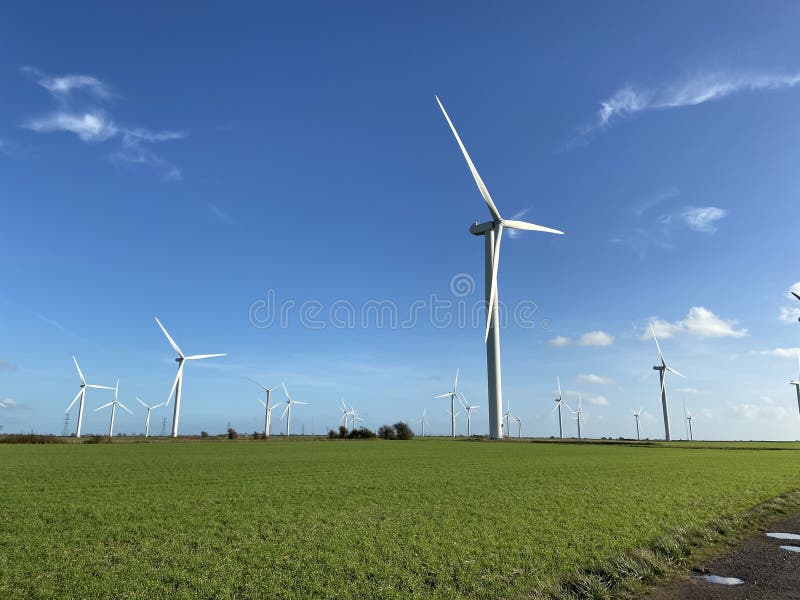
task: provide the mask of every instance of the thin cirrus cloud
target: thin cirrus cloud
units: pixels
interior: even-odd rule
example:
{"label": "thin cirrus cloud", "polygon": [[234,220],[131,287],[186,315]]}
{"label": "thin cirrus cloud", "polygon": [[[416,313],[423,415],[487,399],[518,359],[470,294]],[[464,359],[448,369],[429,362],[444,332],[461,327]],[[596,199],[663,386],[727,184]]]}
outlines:
{"label": "thin cirrus cloud", "polygon": [[784,348],[780,347],[775,349],[757,351],[753,352],[755,354],[780,358],[788,358],[797,359],[800,355],[800,348],[796,347],[792,347]]}
{"label": "thin cirrus cloud", "polygon": [[119,148],[107,156],[113,161],[148,166],[158,171],[165,180],[179,181],[183,178],[179,168],[150,149],[149,145],[186,138],[186,133],[175,131],[152,131],[144,128],[123,126],[116,123],[103,105],[115,97],[109,85],[97,78],[86,75],[51,76],[31,67],[23,67],[22,71],[48,92],[56,105],[55,109],[43,115],[29,119],[22,124],[24,128],[40,133],[66,132],[74,134],[84,143],[102,143],[113,139],[119,141]]}
{"label": "thin cirrus cloud", "polygon": [[549,340],[548,343],[551,347],[566,347],[575,344],[581,346],[609,346],[613,344],[615,337],[603,331],[598,330],[585,333],[576,339],[574,339],[564,336],[558,336]]}
{"label": "thin cirrus cloud", "polygon": [[583,382],[597,384],[605,385],[614,383],[614,379],[595,374],[585,374],[579,375],[578,379]]}
{"label": "thin cirrus cloud", "polygon": [[[738,321],[722,319],[707,308],[699,306],[690,308],[685,318],[672,322],[653,317],[648,321],[659,338],[670,338],[680,334],[685,334],[702,338],[711,338],[728,337],[739,338],[747,336],[747,329],[737,329]],[[644,328],[641,339],[649,339],[651,335],[649,326]]]}
{"label": "thin cirrus cloud", "polygon": [[581,129],[581,133],[585,135],[599,129],[606,128],[618,120],[643,112],[700,105],[711,101],[720,100],[737,93],[745,92],[778,90],[792,88],[800,84],[800,73],[762,73],[754,71],[716,71],[691,76],[679,81],[674,81],[654,87],[646,87],[629,84],[622,87],[600,103],[594,123]]}

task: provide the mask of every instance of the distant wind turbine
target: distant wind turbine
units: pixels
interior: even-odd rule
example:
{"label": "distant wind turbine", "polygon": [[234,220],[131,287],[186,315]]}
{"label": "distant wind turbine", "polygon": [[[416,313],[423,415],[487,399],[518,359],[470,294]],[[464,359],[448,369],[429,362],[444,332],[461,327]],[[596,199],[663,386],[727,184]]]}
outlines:
{"label": "distant wind turbine", "polygon": [[575,415],[575,419],[577,424],[578,439],[582,439],[582,432],[581,428],[583,419],[584,418],[583,414],[582,405],[582,398],[580,394],[578,396],[579,403],[578,401],[578,409],[571,412]]}
{"label": "distant wind turbine", "polygon": [[80,378],[81,382],[79,391],[67,408],[65,413],[68,413],[75,403],[80,399],[76,432],[76,438],[81,438],[81,432],[84,408],[86,392],[86,388],[103,389],[111,390],[115,389],[112,387],[93,384],[88,384],[78,364],[77,358],[73,355],[73,360]]}
{"label": "distant wind turbine", "polygon": [[340,403],[337,408],[341,411],[342,415],[339,422],[339,425],[344,425],[345,428],[347,428],[349,424],[349,421],[351,413],[349,408],[345,404],[343,397],[340,399]]}
{"label": "distant wind turbine", "polygon": [[456,422],[455,401],[458,396],[458,389],[457,389],[459,373],[459,368],[457,370],[452,390],[446,393],[434,397],[434,399],[449,397],[451,404],[450,412],[451,420],[451,437],[456,437]]}
{"label": "distant wind turbine", "polygon": [[155,320],[172,347],[178,355],[175,360],[178,364],[178,368],[176,376],[166,402],[163,404],[168,405],[174,393],[175,403],[174,408],[172,432],[172,437],[177,437],[180,413],[182,386],[183,369],[187,360],[197,360],[214,357],[226,356],[226,354],[210,354],[185,356],[181,350],[162,324],[156,316]]}
{"label": "distant wind turbine", "polygon": [[140,398],[136,397],[136,400],[146,408],[146,429],[145,438],[149,437],[150,420],[151,412],[152,410],[165,405],[165,403],[155,404],[157,405],[150,406],[143,402]]}
{"label": "distant wind turbine", "polygon": [[429,424],[426,419],[426,412],[424,408],[423,411],[421,418],[415,421],[415,422],[420,423],[421,427],[421,437],[425,438],[425,424]]}
{"label": "distant wind turbine", "polygon": [[665,440],[670,442],[671,438],[669,416],[666,389],[666,373],[669,372],[684,378],[685,376],[667,365],[665,361],[657,338],[651,322],[650,327],[652,335],[657,347],[659,358],[661,364],[653,367],[653,369],[659,372],[662,405],[665,433]]}
{"label": "distant wind turbine", "polygon": [[253,379],[248,378],[248,380],[254,383],[266,392],[266,402],[262,401],[259,397],[258,401],[265,409],[265,419],[264,434],[265,438],[268,438],[270,434],[271,411],[279,405],[277,404],[270,407],[270,402],[271,392],[275,390],[278,386],[273,386],[272,388],[268,388],[257,381]]}
{"label": "distant wind turbine", "polygon": [[[797,397],[798,403],[798,410],[800,410],[800,378],[797,379],[799,380],[790,381],[790,384],[795,386],[796,390]],[[800,368],[800,354],[798,354],[798,364]]]}
{"label": "distant wind turbine", "polygon": [[284,383],[282,383],[282,386],[287,399],[286,400],[286,406],[281,416],[282,419],[285,414],[286,416],[286,433],[287,439],[290,435],[291,409],[293,404],[307,405],[306,402],[297,401],[292,399]]}
{"label": "distant wind turbine", "polygon": [[563,440],[563,429],[562,406],[566,404],[564,403],[563,398],[559,376],[557,379],[558,397],[555,399],[556,405],[553,412],[558,412],[559,427],[559,438]]}
{"label": "distant wind turbine", "polygon": [[693,417],[688,410],[684,401],[684,415],[686,420],[687,426],[688,440],[693,441],[692,421]]}
{"label": "distant wind turbine", "polygon": [[113,431],[115,420],[116,407],[119,406],[132,415],[133,413],[118,400],[118,391],[119,381],[118,379],[114,390],[114,400],[95,409],[95,412],[111,406],[111,416],[108,437],[113,438]]}
{"label": "distant wind turbine", "polygon": [[521,438],[521,428],[522,422],[521,418],[517,416],[513,416],[513,418],[517,421],[518,429],[518,438]]}
{"label": "distant wind turbine", "polygon": [[472,234],[478,236],[484,235],[485,241],[485,299],[487,307],[487,315],[485,337],[487,360],[489,415],[489,430],[491,439],[499,439],[504,435],[501,430],[502,414],[502,395],[497,280],[501,239],[504,228],[562,234],[562,231],[522,221],[503,219],[496,206],[443,105],[437,95],[436,100],[454,136],[478,188],[489,210],[492,220],[481,224],[475,223],[469,228]]}
{"label": "distant wind turbine", "polygon": [[644,408],[641,408],[637,411],[633,411],[633,414],[635,418],[636,424],[636,429],[637,441],[641,440],[640,439],[640,419],[643,409]]}
{"label": "distant wind turbine", "polygon": [[471,437],[471,411],[480,408],[480,406],[473,406],[469,404],[463,394],[459,394],[459,400],[463,408],[466,412],[467,426],[467,437]]}

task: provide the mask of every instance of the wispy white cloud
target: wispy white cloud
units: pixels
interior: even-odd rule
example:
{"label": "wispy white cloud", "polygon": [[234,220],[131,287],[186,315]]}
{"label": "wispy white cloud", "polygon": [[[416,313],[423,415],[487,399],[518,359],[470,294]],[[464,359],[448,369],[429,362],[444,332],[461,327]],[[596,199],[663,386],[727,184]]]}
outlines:
{"label": "wispy white cloud", "polygon": [[548,345],[552,347],[564,347],[568,346],[572,344],[572,340],[565,336],[558,336],[553,338],[548,341]]}
{"label": "wispy white cloud", "polygon": [[593,405],[598,406],[608,406],[609,402],[607,398],[602,395],[587,395],[585,397],[588,402]]}
{"label": "wispy white cloud", "polygon": [[[512,215],[511,220],[517,220],[521,219],[530,211],[532,207],[528,207]],[[507,234],[510,239],[515,239],[519,236],[521,232],[517,230],[509,228],[510,229],[506,229]]]}
{"label": "wispy white cloud", "polygon": [[699,105],[708,102],[722,99],[739,92],[788,89],[800,84],[800,73],[768,73],[752,71],[717,71],[708,73],[701,73],[655,87],[647,87],[628,84],[622,87],[600,103],[595,122],[580,129],[581,135],[586,135],[597,129],[606,128],[618,120],[643,112]]}
{"label": "wispy white cloud", "polygon": [[738,417],[750,420],[779,420],[788,417],[788,410],[782,406],[778,405],[768,397],[761,397],[759,403],[743,403],[734,405],[731,407],[733,411]]}
{"label": "wispy white cloud", "polygon": [[614,379],[595,374],[583,374],[579,375],[578,379],[587,383],[599,384],[603,385],[614,384]]}
{"label": "wispy white cloud", "polygon": [[224,224],[228,225],[232,225],[235,221],[229,214],[225,212],[216,205],[209,202],[207,205],[208,212],[211,217],[215,220]]}
{"label": "wispy white cloud", "polygon": [[598,330],[583,334],[578,341],[578,344],[582,346],[610,346],[615,341],[613,336],[603,331]]}
{"label": "wispy white cloud", "polygon": [[[678,334],[685,334],[703,338],[728,337],[740,338],[747,335],[747,329],[737,329],[738,321],[734,320],[724,320],[705,307],[696,306],[690,308],[685,318],[674,322],[670,322],[654,317],[647,322],[652,325],[658,337],[663,338],[671,338]],[[651,335],[649,325],[643,329],[641,339],[649,339]]]}
{"label": "wispy white cloud", "polygon": [[676,388],[675,391],[678,392],[689,394],[697,394],[701,392],[698,389],[690,387],[683,387],[681,388]]}
{"label": "wispy white cloud", "polygon": [[793,294],[800,295],[800,282],[795,282],[786,293],[786,297],[794,304],[790,307],[780,307],[779,319],[782,321],[793,324],[800,320],[800,303],[799,305],[797,299]]}
{"label": "wispy white cloud", "polygon": [[681,218],[691,230],[699,232],[709,233],[713,233],[717,231],[716,222],[729,214],[726,210],[716,207],[710,206],[708,207],[686,207],[681,213]]}
{"label": "wispy white cloud", "polygon": [[764,350],[754,351],[751,353],[765,356],[769,356],[781,358],[787,358],[796,359],[800,354],[800,347],[794,347],[782,348],[780,347],[769,350]]}
{"label": "wispy white cloud", "polygon": [[48,91],[58,104],[56,110],[41,116],[32,118],[22,123],[23,127],[39,133],[66,132],[74,134],[83,142],[98,143],[114,139],[119,140],[120,148],[109,155],[112,161],[146,165],[159,171],[165,179],[175,181],[182,180],[182,173],[175,165],[154,153],[147,145],[186,138],[186,133],[174,131],[153,131],[139,127],[119,126],[101,105],[112,97],[110,87],[104,82],[89,75],[69,75],[58,77],[49,76],[31,67],[23,67],[22,71],[35,77],[38,84]]}

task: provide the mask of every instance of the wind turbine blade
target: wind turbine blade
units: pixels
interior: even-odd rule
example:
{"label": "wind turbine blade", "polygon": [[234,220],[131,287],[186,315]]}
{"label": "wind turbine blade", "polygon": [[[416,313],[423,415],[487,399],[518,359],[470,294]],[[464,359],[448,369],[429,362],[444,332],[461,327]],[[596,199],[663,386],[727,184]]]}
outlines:
{"label": "wind turbine blade", "polygon": [[264,387],[262,384],[257,381],[249,377],[245,379],[247,379],[263,389],[264,390],[266,391],[269,388]]}
{"label": "wind turbine blade", "polygon": [[259,398],[257,398],[257,400],[262,406],[266,408],[267,407],[266,403]]}
{"label": "wind turbine blade", "polygon": [[459,374],[460,369],[458,367],[457,370],[455,377],[453,391],[455,393],[457,393],[457,389]]}
{"label": "wind turbine blade", "polygon": [[177,352],[180,357],[184,357],[183,353],[162,324],[156,316],[155,320],[159,326],[173,348]]}
{"label": "wind turbine blade", "polygon": [[559,401],[561,401],[562,397],[562,392],[560,384],[560,379],[557,375],[557,381],[558,393]]}
{"label": "wind turbine blade", "polygon": [[295,404],[307,405],[309,403],[305,402],[292,400],[292,403]]}
{"label": "wind turbine blade", "polygon": [[433,397],[435,399],[443,398],[446,397],[450,397],[451,393],[449,392],[447,393]]}
{"label": "wind turbine blade", "polygon": [[163,405],[168,405],[170,400],[171,399],[176,388],[177,384],[181,377],[182,373],[183,367],[185,363],[181,362],[178,369],[170,391],[167,399]]}
{"label": "wind turbine blade", "polygon": [[82,390],[76,394],[76,395],[65,411],[65,413],[68,413],[80,396],[81,396]]}
{"label": "wind turbine blade", "polygon": [[112,402],[107,403],[95,409],[94,408],[94,412],[101,410],[105,408],[114,404],[113,400]]}
{"label": "wind turbine blade", "polygon": [[544,232],[562,235],[565,233],[559,230],[523,221],[513,220],[503,220],[502,223],[505,227],[521,230],[535,231]]}
{"label": "wind turbine blade", "polygon": [[[493,254],[492,277],[487,316],[485,337],[485,341],[487,341],[493,317],[495,304],[497,300],[497,283],[500,249],[503,227],[502,223],[498,223],[495,232],[495,241]],[[499,327],[499,323],[495,323],[495,327]]]}
{"label": "wind turbine blade", "polygon": [[202,354],[200,355],[193,355],[185,357],[186,360],[196,360],[214,357],[218,357],[227,356],[227,354]]}
{"label": "wind turbine blade", "polygon": [[149,406],[142,401],[141,400],[140,398],[136,397],[136,400],[146,408],[150,409],[155,408]]}
{"label": "wind turbine blade", "polygon": [[117,404],[131,415],[133,414],[133,412],[120,402],[118,400]]}
{"label": "wind turbine blade", "polygon": [[279,387],[281,386],[277,385],[270,388],[265,391],[273,392],[271,391],[273,391]]}
{"label": "wind turbine blade", "polygon": [[78,364],[78,362],[74,354],[72,357],[76,367],[77,371],[82,382],[82,383],[86,384],[86,381],[84,376]]}
{"label": "wind turbine blade", "polygon": [[650,327],[653,338],[656,344],[660,360],[664,363],[663,355],[657,338],[652,323],[650,323]]}
{"label": "wind turbine blade", "polygon": [[280,418],[282,419],[286,414],[290,406],[290,403],[287,403],[285,407],[283,412],[281,414]]}
{"label": "wind turbine blade", "polygon": [[798,293],[792,292],[791,292],[793,296],[799,300],[800,300],[800,295],[796,294]]}
{"label": "wind turbine blade", "polygon": [[284,392],[287,398],[287,399],[291,399],[291,398],[285,385],[285,383],[280,384],[282,385]]}
{"label": "wind turbine blade", "polygon": [[670,367],[667,366],[666,369],[668,371],[683,378],[686,378],[686,376],[675,370]]}
{"label": "wind turbine blade", "polygon": [[436,100],[459,146],[471,172],[478,188],[485,201],[494,220],[498,221],[502,219],[499,212],[494,203],[484,183],[470,157],[462,141],[451,120],[438,96],[436,96]]}
{"label": "wind turbine blade", "polygon": [[114,387],[97,385],[95,384],[86,384],[86,387],[96,389],[102,389],[111,390],[115,389]]}

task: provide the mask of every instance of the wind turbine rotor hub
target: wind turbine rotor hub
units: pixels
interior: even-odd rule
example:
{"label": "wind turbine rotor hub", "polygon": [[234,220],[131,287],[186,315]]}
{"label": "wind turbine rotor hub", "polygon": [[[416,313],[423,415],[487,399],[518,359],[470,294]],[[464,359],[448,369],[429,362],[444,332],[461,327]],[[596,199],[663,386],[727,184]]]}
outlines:
{"label": "wind turbine rotor hub", "polygon": [[482,223],[478,223],[477,221],[470,226],[470,231],[473,235],[480,236],[484,235],[488,232],[494,230],[499,222],[497,221],[489,221]]}

